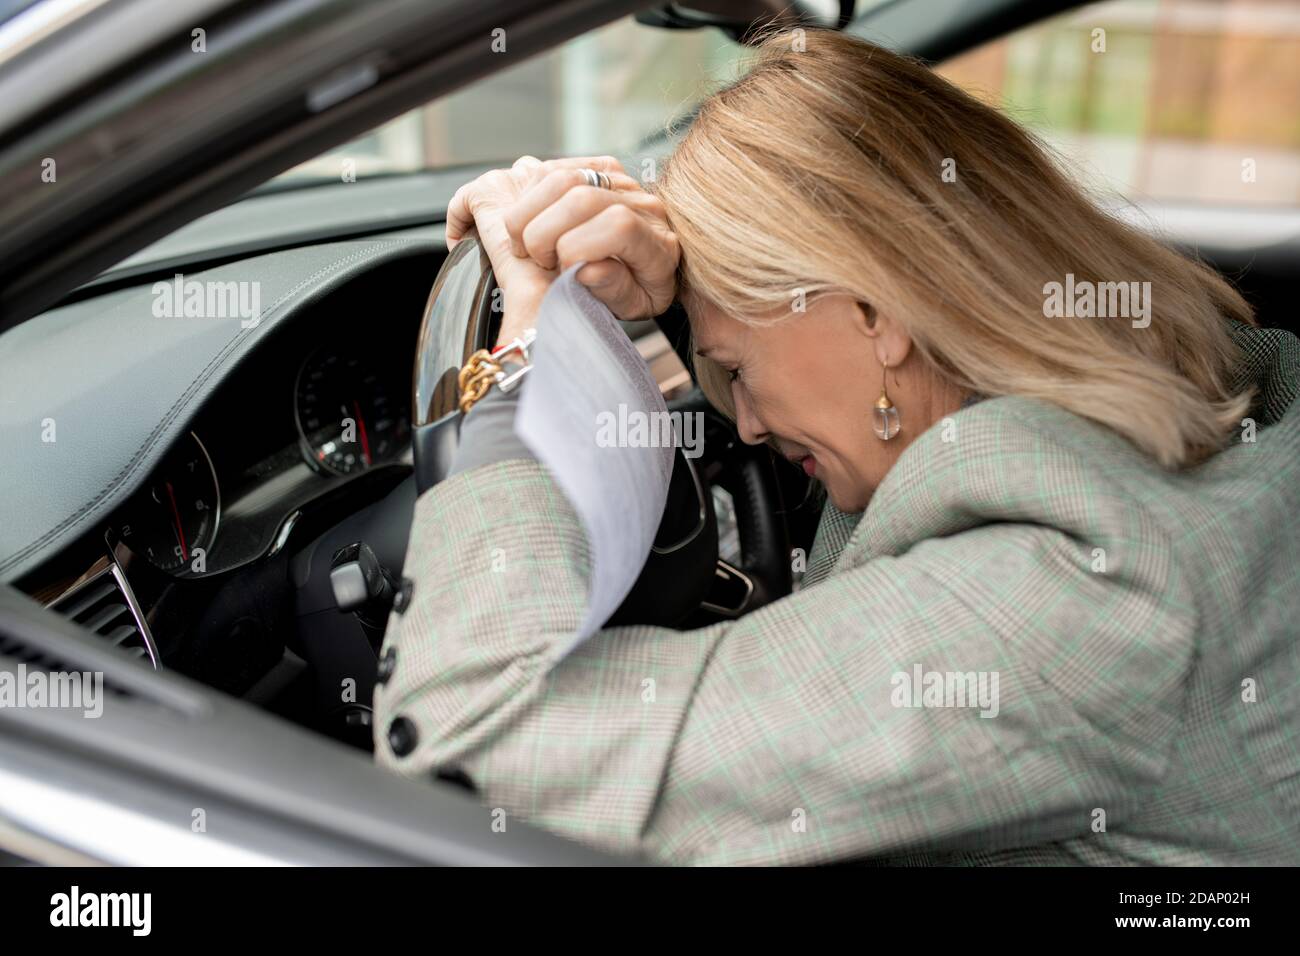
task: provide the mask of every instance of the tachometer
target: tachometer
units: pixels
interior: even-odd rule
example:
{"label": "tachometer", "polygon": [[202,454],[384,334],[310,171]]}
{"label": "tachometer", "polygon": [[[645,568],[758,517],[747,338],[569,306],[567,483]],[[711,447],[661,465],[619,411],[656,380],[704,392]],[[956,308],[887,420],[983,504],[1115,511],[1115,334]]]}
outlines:
{"label": "tachometer", "polygon": [[130,501],[119,530],[122,543],[160,569],[172,572],[204,569],[208,552],[215,541],[220,520],[221,498],[215,470],[203,444],[194,432],[189,432],[166,457],[155,471],[149,484]]}
{"label": "tachometer", "polygon": [[391,457],[400,449],[409,431],[409,422],[378,373],[363,357],[339,349],[323,348],[310,355],[300,370],[295,387],[295,411],[305,456],[317,467],[334,474],[350,474]]}

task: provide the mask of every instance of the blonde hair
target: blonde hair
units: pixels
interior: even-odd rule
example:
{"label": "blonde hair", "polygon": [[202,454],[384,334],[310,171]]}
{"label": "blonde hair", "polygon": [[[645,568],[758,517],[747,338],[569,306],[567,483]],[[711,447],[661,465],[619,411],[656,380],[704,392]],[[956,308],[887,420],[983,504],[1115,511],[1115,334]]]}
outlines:
{"label": "blonde hair", "polygon": [[[706,101],[655,185],[683,251],[679,283],[687,310],[702,298],[742,320],[790,307],[793,295],[847,294],[886,312],[905,327],[922,356],[954,386],[985,396],[1016,395],[1040,398],[1114,429],[1168,468],[1188,466],[1217,452],[1249,406],[1250,394],[1230,390],[1239,354],[1229,335],[1227,319],[1254,324],[1249,305],[1220,276],[1104,212],[1060,171],[1034,136],[914,60],[835,32],[807,31],[804,50],[793,50],[789,34],[772,36],[758,46],[752,71]],[[1069,273],[1077,283],[1150,282],[1150,325],[1137,329],[1126,318],[1048,318],[1044,306],[1048,282],[1064,283]],[[696,366],[706,396],[734,418],[727,374],[701,357]]]}

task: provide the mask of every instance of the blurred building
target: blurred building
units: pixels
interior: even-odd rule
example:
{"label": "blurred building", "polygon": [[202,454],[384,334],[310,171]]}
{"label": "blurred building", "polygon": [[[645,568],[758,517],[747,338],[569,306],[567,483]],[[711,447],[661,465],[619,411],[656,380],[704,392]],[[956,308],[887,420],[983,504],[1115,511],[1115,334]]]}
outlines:
{"label": "blurred building", "polygon": [[1118,192],[1135,199],[1295,206],[1300,199],[1300,4],[1290,0],[1107,0],[1042,23],[943,64],[942,74],[1000,107],[1058,148],[1072,170],[1100,192]]}

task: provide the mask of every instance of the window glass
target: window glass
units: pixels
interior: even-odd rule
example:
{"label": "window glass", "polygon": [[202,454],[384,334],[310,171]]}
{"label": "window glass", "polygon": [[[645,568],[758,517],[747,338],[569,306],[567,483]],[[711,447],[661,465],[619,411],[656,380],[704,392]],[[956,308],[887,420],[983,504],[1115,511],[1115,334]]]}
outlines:
{"label": "window glass", "polygon": [[[587,34],[404,115],[365,136],[286,173],[279,179],[338,178],[345,160],[357,176],[477,163],[508,163],[524,153],[543,156],[640,153],[647,142],[661,137],[665,128],[719,86],[741,75],[744,49],[717,30],[666,30],[645,26],[627,18]],[[484,56],[493,55],[485,38]]]}
{"label": "window glass", "polygon": [[1099,193],[1119,193],[1131,199],[1233,205],[1260,204],[1295,207],[1300,204],[1300,4],[1292,0],[1108,0],[1034,25],[942,64],[939,71],[960,86],[1001,107],[1057,149],[1070,171]]}

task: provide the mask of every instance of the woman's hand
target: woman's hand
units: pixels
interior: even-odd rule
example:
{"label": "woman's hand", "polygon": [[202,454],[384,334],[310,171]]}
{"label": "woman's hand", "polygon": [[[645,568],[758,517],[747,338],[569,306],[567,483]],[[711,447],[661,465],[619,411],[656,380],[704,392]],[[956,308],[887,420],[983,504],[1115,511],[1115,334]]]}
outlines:
{"label": "woman's hand", "polygon": [[510,169],[492,170],[460,188],[453,197],[447,212],[446,235],[448,249],[452,248],[472,231],[476,232],[491,262],[496,282],[502,292],[503,317],[501,339],[507,342],[533,324],[541,299],[558,272],[516,256],[504,220],[505,214],[531,184],[544,174],[540,160],[525,156],[516,161]]}
{"label": "woman's hand", "polygon": [[[579,261],[588,263],[575,275],[619,320],[648,319],[666,310],[676,294],[676,275],[680,254],[677,238],[669,227],[662,201],[644,190],[613,157],[559,159],[542,164],[530,185],[506,212],[505,223],[515,257],[529,259],[543,268],[562,271]],[[580,170],[584,167],[608,174],[611,190],[588,185]]]}
{"label": "woman's hand", "polygon": [[[660,201],[646,192],[611,157],[562,159],[545,162],[523,156],[508,170],[493,170],[458,190],[448,209],[447,236],[449,248],[476,228],[503,293],[505,312],[500,340],[507,341],[533,325],[543,293],[559,272],[578,261],[587,261],[576,277],[620,319],[649,318],[667,309],[675,294],[679,248]],[[608,173],[612,190],[588,186],[579,170],[584,167]]]}

